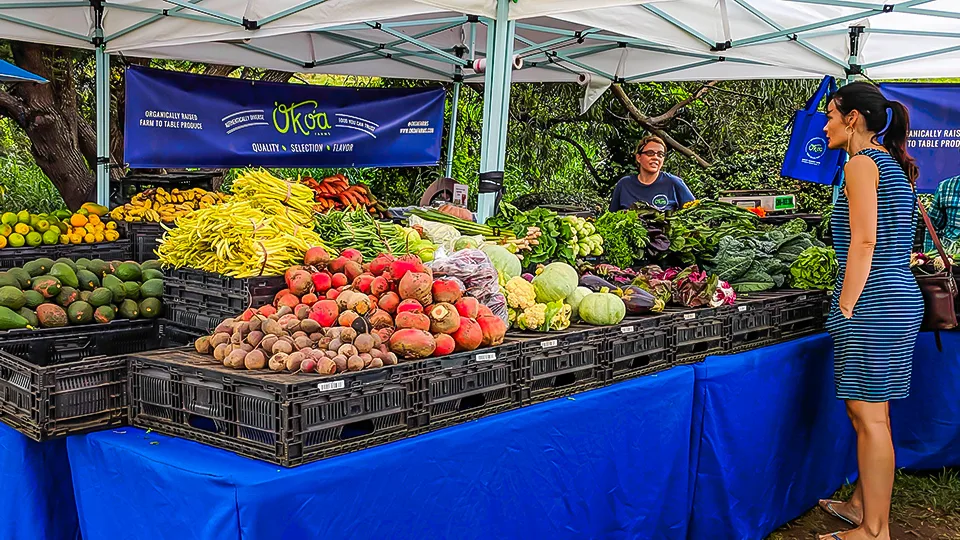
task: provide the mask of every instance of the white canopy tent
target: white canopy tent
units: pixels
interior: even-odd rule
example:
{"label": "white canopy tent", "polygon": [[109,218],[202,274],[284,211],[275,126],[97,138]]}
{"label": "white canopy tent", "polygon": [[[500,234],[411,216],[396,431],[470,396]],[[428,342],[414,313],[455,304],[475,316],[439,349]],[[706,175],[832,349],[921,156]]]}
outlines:
{"label": "white canopy tent", "polygon": [[[590,0],[588,9],[577,0],[0,0],[0,37],[96,49],[98,62],[98,132],[103,137],[97,196],[106,197],[106,122],[107,68],[111,52],[144,57],[172,58],[295,71],[460,81],[485,81],[484,148],[481,173],[502,171],[510,82],[552,81],[635,82],[641,81],[773,78],[817,78],[827,73],[841,78],[862,73],[873,78],[924,78],[960,76],[960,0],[888,0],[889,4],[849,0]],[[493,197],[481,196],[481,216],[488,212]],[[486,64],[479,71],[474,60]]]}

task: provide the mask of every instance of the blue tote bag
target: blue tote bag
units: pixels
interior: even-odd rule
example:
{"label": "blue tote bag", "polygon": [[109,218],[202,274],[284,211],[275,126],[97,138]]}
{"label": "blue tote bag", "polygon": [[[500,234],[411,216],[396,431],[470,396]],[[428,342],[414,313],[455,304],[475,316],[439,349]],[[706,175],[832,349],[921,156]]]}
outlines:
{"label": "blue tote bag", "polygon": [[789,146],[785,155],[780,176],[806,181],[830,185],[836,184],[845,161],[844,150],[828,150],[827,140],[823,130],[827,122],[826,114],[818,111],[820,103],[828,94],[837,91],[835,79],[827,75],[819,86],[817,91],[808,101],[804,109],[796,111],[791,122],[792,128]]}

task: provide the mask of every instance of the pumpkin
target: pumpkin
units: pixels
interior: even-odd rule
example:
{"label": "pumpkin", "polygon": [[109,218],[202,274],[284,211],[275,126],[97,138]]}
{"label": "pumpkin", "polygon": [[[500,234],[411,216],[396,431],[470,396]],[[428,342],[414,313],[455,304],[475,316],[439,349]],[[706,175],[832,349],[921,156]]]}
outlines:
{"label": "pumpkin", "polygon": [[579,305],[579,315],[583,321],[593,325],[604,326],[612,325],[620,323],[624,318],[626,314],[626,308],[622,300],[615,295],[608,293],[592,293],[584,296]]}
{"label": "pumpkin", "polygon": [[473,215],[469,209],[451,204],[444,204],[439,208],[439,212],[459,218],[468,221],[473,221]]}
{"label": "pumpkin", "polygon": [[564,302],[572,307],[571,315],[571,319],[575,320],[579,319],[579,305],[584,297],[592,293],[592,291],[586,287],[578,286],[571,295],[566,298]]}

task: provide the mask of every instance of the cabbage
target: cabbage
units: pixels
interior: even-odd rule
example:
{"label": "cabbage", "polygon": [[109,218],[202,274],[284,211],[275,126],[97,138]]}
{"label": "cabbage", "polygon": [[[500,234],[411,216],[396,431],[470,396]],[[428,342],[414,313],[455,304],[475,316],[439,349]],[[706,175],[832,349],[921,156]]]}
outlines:
{"label": "cabbage", "polygon": [[576,270],[568,264],[560,262],[555,262],[546,266],[539,275],[534,278],[533,283],[536,293],[536,302],[546,304],[565,299],[572,294],[579,284],[579,276]]}
{"label": "cabbage", "polygon": [[517,256],[511,253],[501,246],[490,244],[481,247],[481,250],[485,253],[499,273],[503,275],[506,280],[515,277],[520,276],[522,270],[520,261]]}
{"label": "cabbage", "polygon": [[623,320],[626,314],[626,309],[622,300],[618,297],[609,293],[592,293],[585,296],[581,301],[579,307],[579,314],[583,321],[593,325],[606,326],[617,324]]}
{"label": "cabbage", "polygon": [[579,319],[579,305],[585,296],[592,293],[592,291],[585,287],[578,286],[571,295],[566,298],[565,303],[569,304],[572,308],[571,319],[575,320]]}

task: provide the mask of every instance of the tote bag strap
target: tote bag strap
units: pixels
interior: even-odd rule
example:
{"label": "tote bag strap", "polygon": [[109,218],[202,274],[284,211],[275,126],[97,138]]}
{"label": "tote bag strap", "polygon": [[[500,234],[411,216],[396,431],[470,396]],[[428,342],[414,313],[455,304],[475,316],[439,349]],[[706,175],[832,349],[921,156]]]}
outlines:
{"label": "tote bag strap", "polygon": [[830,93],[835,93],[837,90],[835,79],[831,76],[825,76],[814,95],[808,100],[804,109],[809,114],[816,113],[819,107],[820,102]]}
{"label": "tote bag strap", "polygon": [[918,208],[927,229],[942,261],[944,264],[947,274],[951,277],[953,276],[952,267],[940,240],[923,204],[917,196],[916,198]]}

